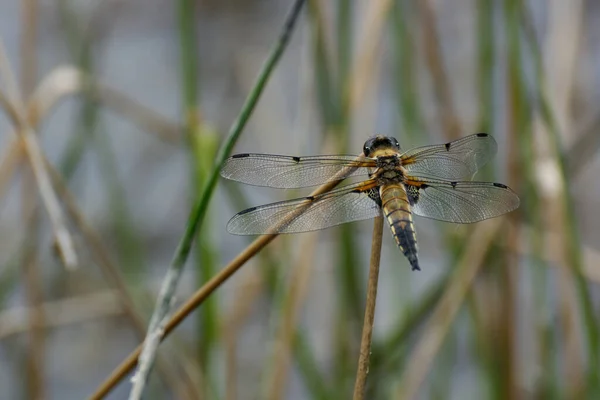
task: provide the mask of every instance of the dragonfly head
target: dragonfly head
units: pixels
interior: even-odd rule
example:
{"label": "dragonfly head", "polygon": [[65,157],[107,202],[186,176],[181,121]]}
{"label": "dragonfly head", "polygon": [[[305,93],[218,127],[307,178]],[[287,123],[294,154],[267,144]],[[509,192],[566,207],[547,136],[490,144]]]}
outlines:
{"label": "dragonfly head", "polygon": [[385,153],[380,155],[390,155],[387,153],[396,153],[400,150],[400,146],[398,140],[393,137],[389,137],[381,135],[376,135],[366,141],[363,147],[363,152],[364,156],[369,157],[373,157],[376,155],[375,151]]}

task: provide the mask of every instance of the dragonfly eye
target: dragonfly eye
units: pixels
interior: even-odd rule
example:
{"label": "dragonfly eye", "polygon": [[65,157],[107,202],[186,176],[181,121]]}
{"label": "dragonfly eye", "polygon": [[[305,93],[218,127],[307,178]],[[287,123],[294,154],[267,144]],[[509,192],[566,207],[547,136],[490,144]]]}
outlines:
{"label": "dragonfly eye", "polygon": [[400,147],[400,145],[397,139],[396,138],[392,138],[393,140],[394,145],[398,148]]}
{"label": "dragonfly eye", "polygon": [[366,157],[367,156],[369,155],[371,151],[371,147],[365,145],[363,148],[363,153]]}

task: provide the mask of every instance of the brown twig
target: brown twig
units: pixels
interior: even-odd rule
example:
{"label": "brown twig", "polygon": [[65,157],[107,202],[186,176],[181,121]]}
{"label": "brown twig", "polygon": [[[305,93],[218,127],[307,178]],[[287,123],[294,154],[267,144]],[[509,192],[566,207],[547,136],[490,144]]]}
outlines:
{"label": "brown twig", "polygon": [[[250,259],[278,236],[277,234],[261,236],[254,241],[244,250],[239,254],[215,276],[199,289],[194,294],[186,303],[181,306],[164,327],[164,331],[160,339],[161,341],[193,311],[201,304],[219,287]],[[134,368],[142,349],[142,345],[139,345],[109,376],[97,389],[92,395],[90,399],[100,399],[107,395],[118,382],[129,372]],[[310,196],[316,196],[328,192],[340,183],[337,179],[321,186],[313,192]],[[281,223],[284,225],[301,214],[312,202],[307,201],[305,205],[301,205],[293,212]],[[355,168],[350,167],[337,175],[333,179],[337,178],[342,179]]]}
{"label": "brown twig", "polygon": [[313,264],[312,260],[317,242],[318,233],[314,232],[306,237],[301,245],[302,251],[300,257],[293,270],[286,296],[284,300],[281,314],[282,316],[278,334],[273,347],[274,358],[273,363],[268,374],[271,379],[269,394],[264,397],[273,400],[285,398],[284,393],[290,362],[290,356],[292,349],[293,341],[297,331],[296,326],[298,315],[306,295],[311,271]]}
{"label": "brown twig", "polygon": [[47,319],[42,304],[44,295],[42,274],[40,270],[38,245],[39,237],[40,216],[38,204],[35,200],[35,182],[29,169],[23,177],[22,196],[22,216],[24,223],[27,227],[27,241],[25,247],[25,255],[21,269],[23,278],[28,309],[28,318],[29,344],[27,354],[27,377],[28,397],[40,399],[46,399],[44,371],[46,346],[45,329]]}
{"label": "brown twig", "polygon": [[263,291],[263,279],[257,274],[251,274],[246,277],[246,282],[242,283],[243,290],[235,290],[236,295],[233,301],[233,309],[225,321],[221,330],[224,334],[225,360],[225,380],[226,384],[225,395],[225,400],[234,400],[238,398],[237,387],[237,335],[244,321],[249,314],[257,299]]}
{"label": "brown twig", "polygon": [[[27,228],[27,236],[26,253],[22,267],[24,278],[25,292],[30,311],[28,315],[30,340],[27,353],[28,396],[41,400],[47,397],[45,386],[45,354],[46,348],[45,331],[46,319],[42,305],[44,295],[42,274],[40,270],[38,246],[40,221],[39,205],[37,201],[35,180],[31,170],[27,169],[23,175],[22,196],[22,213],[23,223]],[[20,94],[24,97],[29,95],[36,82],[38,65],[37,61],[38,5],[38,0],[22,0],[21,9],[22,34],[20,42],[20,63],[21,75]],[[20,103],[16,98],[12,100],[15,104]]]}
{"label": "brown twig", "polygon": [[370,264],[367,293],[365,313],[361,341],[359,358],[353,398],[355,400],[362,400],[364,397],[366,380],[369,368],[369,364],[371,349],[371,345],[376,302],[382,241],[383,231],[383,217],[379,216],[374,219],[373,235],[370,259]]}

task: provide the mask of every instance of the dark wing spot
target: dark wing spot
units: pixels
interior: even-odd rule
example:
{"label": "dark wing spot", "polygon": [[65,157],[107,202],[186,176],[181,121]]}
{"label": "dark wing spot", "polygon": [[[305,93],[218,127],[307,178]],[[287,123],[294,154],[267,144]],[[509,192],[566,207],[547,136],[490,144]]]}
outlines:
{"label": "dark wing spot", "polygon": [[429,185],[424,183],[422,185],[421,183],[420,189],[425,189],[429,187]]}
{"label": "dark wing spot", "polygon": [[509,188],[505,185],[500,183],[493,183],[494,186],[499,187],[505,189]]}
{"label": "dark wing spot", "polygon": [[293,159],[296,163],[299,163],[300,161],[300,157],[294,156]]}
{"label": "dark wing spot", "polygon": [[477,133],[477,135],[476,133],[477,137],[487,137],[490,135],[486,133]]}
{"label": "dark wing spot", "polygon": [[239,212],[237,215],[242,215],[253,211],[256,210],[257,207],[253,207],[249,208]]}
{"label": "dark wing spot", "polygon": [[455,181],[451,182],[450,183],[453,188],[456,188],[457,184],[457,182]]}
{"label": "dark wing spot", "polygon": [[449,142],[445,144],[445,147],[448,152],[451,146],[451,143]]}
{"label": "dark wing spot", "polygon": [[305,200],[314,201],[315,197],[316,196],[309,196],[305,198],[307,199]]}
{"label": "dark wing spot", "polygon": [[249,154],[247,153],[242,153],[240,154],[236,154],[231,157],[232,158],[244,158],[249,157]]}

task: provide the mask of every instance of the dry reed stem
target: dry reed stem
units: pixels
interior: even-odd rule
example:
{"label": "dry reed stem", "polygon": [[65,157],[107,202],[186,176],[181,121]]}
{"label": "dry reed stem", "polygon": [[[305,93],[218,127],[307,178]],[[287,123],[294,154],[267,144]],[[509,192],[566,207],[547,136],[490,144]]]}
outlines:
{"label": "dry reed stem", "polygon": [[202,190],[202,194],[197,198],[192,208],[182,236],[161,285],[143,345],[141,354],[138,358],[138,368],[132,379],[133,384],[128,399],[135,400],[141,398],[150,374],[161,341],[164,335],[164,326],[167,322],[172,309],[176,288],[198,230],[205,220],[212,196],[217,185],[220,170],[254,111],[256,106],[271,75],[288,45],[305,0],[295,0],[285,20],[283,27],[257,76],[255,84],[246,98],[238,115],[232,124],[227,137],[217,153],[213,165]]}
{"label": "dry reed stem", "polygon": [[[42,305],[44,296],[43,287],[43,281],[39,266],[38,246],[39,236],[39,208],[37,202],[36,190],[34,177],[29,169],[23,175],[21,216],[23,221],[23,226],[27,226],[28,238],[26,246],[26,255],[23,262],[22,271],[24,278],[25,293],[29,310],[29,334],[30,340],[27,353],[28,397],[42,400],[47,397],[45,386],[45,360],[46,344],[45,335],[46,317]],[[20,93],[22,97],[28,96],[36,83],[37,75],[37,25],[38,5],[36,0],[22,0],[20,18],[21,16],[22,35],[20,41],[20,76],[21,80]],[[20,105],[22,103],[15,98],[12,103]]]}
{"label": "dry reed stem", "polygon": [[5,43],[0,39],[0,90],[4,87],[8,98],[12,101],[21,102],[21,96],[17,80],[8,61],[4,44]]}
{"label": "dry reed stem", "polygon": [[[29,343],[27,351],[27,378],[28,396],[40,400],[46,398],[44,373],[45,369],[45,357],[46,349],[45,330],[47,318],[42,305],[44,296],[42,275],[40,271],[38,255],[39,221],[39,209],[36,202],[24,202],[22,214],[24,225],[28,225],[28,242],[26,246],[26,255],[23,260],[22,271],[25,290],[25,295],[28,306],[28,321]],[[29,174],[24,177],[24,183],[22,192],[25,198],[35,198],[35,182]],[[30,219],[28,214],[32,214]]]}
{"label": "dry reed stem", "polygon": [[[45,335],[46,317],[42,305],[44,298],[43,281],[39,266],[38,248],[39,234],[39,208],[36,200],[35,180],[28,169],[23,175],[21,216],[23,221],[23,225],[27,227],[28,234],[27,253],[23,262],[22,271],[24,276],[25,294],[29,307],[29,334],[30,340],[27,353],[28,396],[41,400],[47,397],[45,386],[45,362],[46,344]],[[37,77],[37,21],[38,7],[37,0],[22,0],[21,5],[21,12],[22,34],[20,42],[20,61],[21,79],[20,92],[22,96],[28,96],[35,84]],[[20,103],[14,98],[14,104]]]}
{"label": "dry reed stem", "polygon": [[489,247],[499,231],[504,221],[500,218],[479,223],[472,232],[466,245],[466,250],[457,264],[455,277],[450,280],[449,284],[434,311],[428,324],[406,362],[407,369],[400,381],[399,389],[394,398],[400,400],[416,398],[418,390],[428,374],[434,358],[441,347],[444,339],[473,281],[482,265]]}
{"label": "dry reed stem", "polygon": [[376,0],[368,3],[370,7],[367,9],[364,26],[362,34],[358,36],[364,38],[360,44],[356,59],[352,64],[349,80],[348,106],[350,110],[355,110],[364,98],[365,91],[369,87],[371,82],[369,78],[373,75],[373,63],[378,57],[375,56],[378,52],[382,39],[383,32],[392,4],[392,0]]}
{"label": "dry reed stem", "polygon": [[[519,394],[517,381],[520,365],[517,361],[515,335],[518,330],[515,324],[517,323],[515,298],[516,288],[516,270],[510,262],[511,258],[508,254],[501,259],[501,269],[496,276],[490,277],[499,289],[505,293],[503,301],[497,303],[500,317],[491,322],[493,329],[499,333],[497,343],[493,348],[497,356],[499,366],[498,370],[499,380],[503,380],[501,396],[508,398],[518,398]],[[519,76],[517,72],[517,67],[511,66],[514,61],[512,55],[506,66],[507,105],[506,109],[507,149],[508,179],[507,184],[514,189],[521,187],[524,164],[519,158],[521,141],[518,136],[521,132],[523,127],[522,116],[523,101],[519,86]],[[506,234],[508,246],[518,246],[520,233],[520,224],[512,223],[507,227]],[[517,222],[520,216],[520,209],[506,217],[510,220]]]}
{"label": "dry reed stem", "polygon": [[446,138],[450,140],[458,139],[461,135],[461,125],[455,111],[451,88],[445,68],[442,53],[440,47],[440,42],[437,30],[436,15],[430,0],[423,0],[418,2],[420,12],[423,20],[421,24],[424,34],[424,38],[425,58],[434,82],[433,87],[435,90],[435,98],[437,102],[437,107],[440,114],[446,134]]}
{"label": "dry reed stem", "polygon": [[27,378],[28,397],[39,399],[45,398],[44,370],[45,336],[46,317],[43,311],[42,304],[44,296],[43,283],[39,266],[39,255],[38,246],[39,238],[40,214],[37,199],[35,181],[30,169],[26,168],[22,175],[21,196],[21,214],[22,224],[25,228],[24,256],[21,268],[23,278],[25,297],[29,312],[28,317],[29,345],[26,352]]}
{"label": "dry reed stem", "polygon": [[[163,333],[160,339],[161,341],[193,311],[211,294],[226,281],[242,266],[250,259],[278,236],[277,234],[260,236],[240,253],[226,266],[222,270],[199,289],[175,312],[169,321],[165,324]],[[107,378],[96,390],[92,395],[90,399],[100,399],[107,395],[110,391],[136,364],[142,349],[142,345],[139,345]],[[335,180],[321,186],[310,194],[310,196],[316,196],[328,192],[341,182]],[[281,221],[284,224],[300,215],[311,202],[307,201],[306,205],[301,205],[293,212],[289,213],[289,220]],[[342,179],[355,168],[347,168],[332,178],[335,179]]]}
{"label": "dry reed stem", "polygon": [[[47,316],[46,329],[86,322],[108,317],[121,315],[124,311],[118,299],[117,293],[112,290],[111,290],[67,298],[54,301],[48,301],[41,304],[42,312]],[[27,319],[27,315],[34,311],[33,307],[16,307],[5,310],[0,314],[0,340],[22,333],[29,329]]]}
{"label": "dry reed stem", "polygon": [[[582,1],[577,0],[566,3],[554,0],[550,2],[548,17],[548,37],[546,43],[544,62],[546,92],[564,143],[568,142],[571,136],[572,118],[571,102],[574,85],[574,70],[578,60],[579,42],[581,35],[583,12]],[[564,373],[566,377],[567,397],[572,398],[585,397],[585,357],[583,353],[582,332],[577,320],[578,304],[573,268],[562,268],[558,275],[564,277],[559,280],[559,313],[564,332],[566,361]],[[548,224],[553,226],[564,239],[562,249],[563,259],[568,266],[568,240],[565,236],[566,221],[564,197],[557,191],[551,194],[550,208],[547,218]],[[547,157],[558,168],[558,154],[552,154]],[[568,182],[560,182],[563,189],[568,191]]]}
{"label": "dry reed stem", "polygon": [[585,398],[585,369],[585,357],[583,353],[582,333],[580,327],[581,319],[578,303],[574,277],[572,269],[568,268],[560,268],[558,272],[558,309],[559,323],[561,327],[561,338],[563,342],[563,349],[565,356],[563,363],[564,367],[560,372],[565,375],[566,398],[577,399]]}
{"label": "dry reed stem", "polygon": [[[55,69],[47,75],[37,87],[28,102],[26,114],[29,125],[33,130],[37,130],[38,125],[62,99],[70,95],[78,93],[85,89],[85,79],[91,80],[89,84],[94,88],[91,94],[97,101],[135,123],[146,131],[153,133],[163,141],[174,142],[179,140],[181,129],[179,125],[160,116],[153,111],[99,80],[93,80],[74,67],[64,66]],[[6,185],[24,153],[22,140],[14,139],[7,146],[0,165],[0,199],[4,195]],[[18,98],[18,95],[11,94],[7,89],[7,98]],[[8,72],[2,72],[5,77]]]}
{"label": "dry reed stem", "polygon": [[366,303],[359,358],[353,397],[354,400],[360,400],[364,399],[366,381],[369,370],[372,336],[376,302],[382,242],[383,230],[383,217],[380,215],[374,219],[373,234],[371,251]]}
{"label": "dry reed stem", "polygon": [[[20,140],[15,140],[9,147],[7,155],[18,154],[17,147],[22,142],[32,165],[42,198],[50,216],[61,255],[67,267],[75,267],[77,260],[71,237],[64,222],[58,202],[48,179],[47,173],[41,160],[43,154],[35,135],[34,128],[56,103],[66,95],[80,91],[84,88],[85,75],[76,69],[66,67],[55,70],[47,77],[37,89],[22,116],[16,99],[11,101],[11,97],[15,99],[15,93],[10,97],[0,92],[0,102],[21,134]],[[99,99],[113,105],[115,109],[127,115],[145,128],[156,131],[164,139],[173,137],[173,132],[178,132],[179,128],[175,124],[171,124],[146,108],[138,104],[106,85],[96,84]],[[0,68],[6,81],[10,82],[13,76],[0,45]],[[3,163],[2,176],[9,176],[16,163]]]}
{"label": "dry reed stem", "polygon": [[283,319],[273,346],[274,358],[273,366],[271,368],[271,380],[270,391],[266,398],[274,400],[285,398],[284,391],[286,384],[289,370],[291,350],[296,332],[296,325],[300,309],[306,296],[308,285],[313,264],[314,253],[318,236],[318,232],[313,232],[307,236],[299,246],[302,250],[300,258],[294,267],[289,282],[289,289],[286,297],[283,301],[284,306],[282,311]]}
{"label": "dry reed stem", "polygon": [[[575,1],[567,3],[555,0],[549,2],[547,17],[547,37],[543,51],[543,72],[544,76],[542,92],[546,94],[563,143],[570,142],[572,123],[571,101],[574,86],[573,73],[578,58],[580,30],[582,26],[582,1]],[[567,224],[565,212],[566,208],[563,192],[568,190],[568,183],[563,180],[560,170],[558,150],[552,147],[548,138],[551,134],[539,118],[535,122],[537,142],[535,147],[537,151],[536,158],[537,185],[542,197],[542,207],[545,242],[549,241],[548,232],[558,233],[561,244],[557,247],[559,264],[569,265],[569,241],[564,228]],[[582,352],[583,346],[580,326],[575,318],[579,310],[575,285],[575,277],[573,268],[561,268],[558,273],[559,296],[558,309],[560,322],[564,336],[565,367],[563,371],[566,377],[566,395],[570,398],[581,398],[585,392],[585,357]]]}
{"label": "dry reed stem", "polygon": [[[546,249],[541,256],[549,268],[554,267],[559,269],[570,268],[563,261],[563,257],[561,254],[562,240],[564,240],[560,232],[550,232],[545,232],[545,242],[543,248]],[[600,284],[600,252],[589,246],[582,245],[583,251],[584,267],[582,272],[585,278],[592,283]],[[528,247],[526,241],[519,241],[516,243],[506,243],[506,249],[518,254],[523,257],[527,257],[533,255]],[[520,229],[523,233],[523,237],[530,237],[536,233],[532,227],[525,225],[521,225]]]}
{"label": "dry reed stem", "polygon": [[242,285],[245,289],[236,291],[236,297],[234,300],[234,309],[225,321],[221,330],[224,334],[225,350],[225,367],[226,371],[225,376],[226,385],[225,392],[225,399],[230,400],[234,400],[238,398],[236,372],[237,374],[237,360],[236,356],[237,350],[236,339],[240,328],[253,307],[258,296],[262,293],[263,287],[261,279],[254,274],[247,276],[247,281]]}
{"label": "dry reed stem", "polygon": [[178,141],[181,135],[181,125],[165,118],[103,81],[83,72],[76,67],[68,66],[63,66],[55,69],[47,75],[34,92],[28,105],[30,116],[37,121],[47,114],[63,99],[70,95],[81,93],[85,93],[104,106],[128,119],[139,126],[145,131],[155,134],[162,140],[170,142]]}
{"label": "dry reed stem", "polygon": [[0,158],[2,160],[0,163],[0,200],[4,197],[6,190],[16,168],[21,164],[21,160],[23,153],[22,147],[19,145],[17,146],[10,146]]}
{"label": "dry reed stem", "polygon": [[21,26],[24,28],[21,30],[20,51],[21,87],[20,93],[25,97],[29,96],[36,83],[38,66],[37,57],[38,23],[38,0],[22,0],[21,17]]}
{"label": "dry reed stem", "polygon": [[[66,224],[55,192],[51,184],[48,172],[45,167],[43,159],[43,153],[35,135],[26,118],[26,113],[19,99],[10,99],[5,95],[3,91],[0,91],[0,106],[2,106],[17,129],[21,139],[24,143],[25,150],[28,156],[41,198],[49,215],[55,237],[62,261],[67,269],[74,269],[77,265],[77,259],[72,238]],[[0,67],[2,71],[10,71],[10,66],[5,55],[3,45],[0,44]]]}

